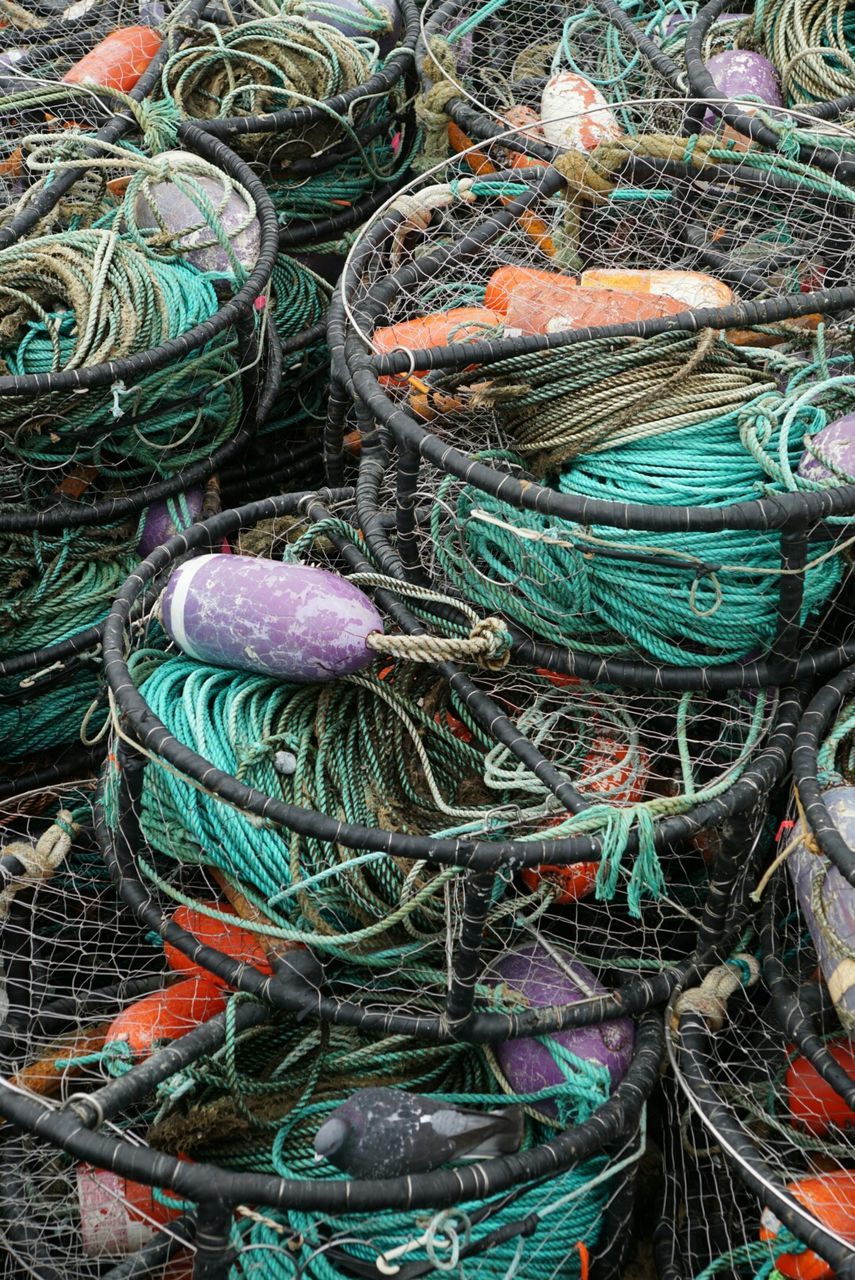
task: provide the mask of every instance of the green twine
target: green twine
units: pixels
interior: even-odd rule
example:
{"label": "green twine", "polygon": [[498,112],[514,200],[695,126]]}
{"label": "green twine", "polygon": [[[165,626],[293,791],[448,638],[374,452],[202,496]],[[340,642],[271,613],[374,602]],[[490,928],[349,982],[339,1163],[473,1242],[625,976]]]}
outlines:
{"label": "green twine", "polygon": [[[672,665],[711,665],[738,660],[755,650],[768,651],[776,635],[780,576],[780,534],[726,529],[715,533],[655,533],[602,526],[582,526],[519,509],[448,476],[438,489],[431,529],[438,562],[446,578],[470,600],[509,617],[550,642],[606,656],[637,652]],[[576,457],[557,480],[561,492],[617,502],[716,508],[792,489],[816,487],[796,475],[806,438],[824,427],[827,416],[818,406],[801,402],[793,415],[785,398],[762,397],[733,415]],[[802,624],[827,601],[841,577],[840,557],[817,554],[805,570]],[[454,513],[450,525],[443,516],[449,507]]]}
{"label": "green twine", "polygon": [[[113,231],[90,229],[21,242],[0,251],[0,372],[17,376],[79,368],[128,356],[180,336],[218,311],[218,302],[212,281],[188,264],[159,262]],[[242,406],[236,335],[229,331],[163,369],[139,376],[131,388],[118,381],[111,388],[82,395],[49,393],[5,402],[2,499],[19,504],[23,499],[54,496],[63,469],[93,467],[105,478],[118,477],[125,483],[167,476],[206,456],[236,430]]]}

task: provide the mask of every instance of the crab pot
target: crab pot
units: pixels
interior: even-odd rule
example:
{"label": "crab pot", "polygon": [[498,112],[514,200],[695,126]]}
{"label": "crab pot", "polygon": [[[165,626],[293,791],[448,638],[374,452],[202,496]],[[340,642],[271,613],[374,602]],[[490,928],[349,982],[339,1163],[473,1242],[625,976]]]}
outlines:
{"label": "crab pot", "polygon": [[[772,151],[791,155],[795,146],[800,159],[850,184],[855,176],[851,126],[855,103],[855,82],[850,71],[851,53],[842,64],[837,60],[844,29],[823,28],[813,31],[803,26],[795,37],[795,27],[783,17],[779,3],[757,15],[761,34],[758,42],[752,5],[746,13],[735,14],[727,0],[707,0],[685,30],[683,57],[685,76],[694,98],[709,104],[704,118],[708,123],[713,114],[725,122],[732,138],[743,150],[753,143]],[[811,47],[822,46],[823,51],[809,72],[792,63],[796,39]],[[760,113],[757,102],[765,105]]]}
{"label": "crab pot", "polygon": [[[516,167],[553,157],[574,132],[573,117],[583,120],[591,106],[599,109],[593,132],[585,122],[573,145],[594,143],[600,126],[631,134],[643,132],[654,100],[682,99],[681,68],[649,34],[650,18],[637,23],[613,0],[599,0],[583,13],[562,0],[546,5],[522,4],[509,8],[501,6],[487,16],[470,0],[433,0],[424,9],[425,42],[420,50],[420,76],[423,95],[441,86],[460,90],[445,103],[448,137],[427,138],[427,154],[437,160],[472,143],[487,141],[504,129],[512,130],[504,144]],[[680,107],[658,102],[660,127],[680,127]]]}
{"label": "crab pot", "polygon": [[[550,671],[488,671],[415,660],[424,643],[403,592],[379,590],[374,600],[346,575],[368,568],[346,525],[329,522],[329,510],[350,502],[348,491],[332,491],[328,507],[296,495],[252,504],[196,526],[156,551],[120,592],[104,633],[105,668],[126,734],[152,756],[113,742],[103,779],[105,803],[99,838],[121,894],[149,927],[160,928],[174,952],[243,991],[267,994],[278,1006],[374,1030],[381,1026],[432,1040],[498,1041],[534,1023],[554,1029],[596,1028],[620,1007],[639,1011],[664,998],[693,956],[722,944],[745,916],[744,886],[760,837],[764,800],[789,753],[798,707],[790,694],[611,697]],[[494,963],[532,940],[517,922],[534,910],[547,941],[586,967],[548,1015],[524,991],[520,1011],[496,1009]],[[268,963],[229,942],[236,915],[259,934],[264,954],[286,956],[294,977],[270,984]],[[159,878],[199,912],[187,917],[140,878],[153,857]],[[346,785],[352,753],[359,753],[372,780],[367,794]],[[159,660],[145,632],[154,625],[173,639]],[[155,606],[147,588],[154,579],[168,585]],[[365,955],[357,969],[344,962],[354,945]],[[264,601],[264,627],[255,625],[252,601]],[[413,946],[424,959],[414,970],[405,960]],[[139,616],[129,649],[125,619]],[[227,537],[233,556],[211,552]],[[634,975],[625,970],[630,952],[639,962]],[[411,772],[416,758],[428,785]],[[207,726],[202,742],[190,723]],[[293,626],[312,628],[295,641]],[[218,942],[217,920],[230,927]]]}
{"label": "crab pot", "polygon": [[3,990],[0,1029],[0,1058],[3,1074],[12,1084],[42,1098],[63,1100],[88,1076],[99,1080],[106,1034],[124,1006],[164,987],[169,974],[160,946],[149,938],[112,888],[94,841],[94,777],[82,782],[44,785],[26,800],[2,800],[3,838],[0,866],[3,882]]}
{"label": "crab pot", "polygon": [[[756,1267],[771,1262],[783,1276],[853,1274],[852,1223],[845,1132],[836,1130],[822,1138],[804,1124],[793,1101],[804,1103],[812,1086],[814,1105],[829,1089],[817,1074],[812,1085],[792,1039],[796,1008],[805,1003],[807,986],[800,986],[800,1000],[791,1004],[787,1030],[779,1022],[781,992],[776,974],[763,964],[774,985],[767,989],[754,956],[738,955],[695,986],[674,995],[665,1022],[670,1062],[681,1092],[696,1117],[692,1131],[698,1133],[701,1148],[718,1149],[719,1194],[733,1181],[745,1189],[735,1200],[736,1213],[721,1200],[726,1230],[715,1237],[719,1252],[713,1263]],[[772,941],[776,958],[797,969],[789,978],[808,982],[817,957],[803,945],[795,952],[802,924],[787,908]]]}
{"label": "crab pot", "polygon": [[[61,1264],[84,1276],[155,1264],[171,1276],[220,1276],[248,1272],[261,1252],[273,1270],[296,1252],[309,1269],[317,1247],[341,1274],[373,1248],[381,1260],[406,1245],[415,1262],[428,1250],[460,1250],[463,1258],[548,1255],[572,1274],[617,1275],[628,1232],[623,1231],[643,1144],[644,1107],[659,1074],[662,1028],[654,1015],[640,1019],[622,1080],[612,1087],[603,1072],[582,1110],[572,1072],[544,1091],[542,1101],[561,1097],[561,1118],[526,1119],[522,1150],[391,1180],[347,1176],[330,1162],[315,1162],[312,1144],[321,1119],[349,1097],[362,1081],[392,1080],[398,1088],[428,1095],[454,1089],[462,1106],[469,1092],[481,1107],[493,1092],[500,1106],[504,1098],[482,1049],[438,1046],[404,1040],[391,1061],[383,1040],[348,1027],[329,1029],[330,1058],[319,1074],[311,1066],[317,1033],[286,1014],[243,1001],[108,1080],[82,1078],[72,1100],[49,1110],[3,1084],[0,1110],[20,1133],[4,1149],[4,1181],[0,1218],[14,1256],[23,1266]],[[227,1044],[240,1083],[266,1094],[267,1124],[247,1170],[245,1128],[250,1112],[238,1114],[215,1136],[236,1101],[224,1079],[217,1082],[216,1054]],[[289,1085],[264,1087],[260,1073],[288,1060],[292,1080],[305,1077],[304,1104],[295,1111],[288,1101]],[[185,1087],[183,1101],[170,1097],[176,1070],[210,1079],[202,1094]],[[343,1056],[356,1050],[365,1066],[344,1070]],[[421,1240],[426,1215],[433,1224],[428,1240]]]}
{"label": "crab pot", "polygon": [[[354,4],[352,8],[369,29],[359,34],[341,20],[341,10],[312,13],[308,5],[297,6],[274,25],[245,6],[217,12],[218,31],[209,24],[198,24],[173,51],[164,68],[162,85],[183,119],[193,121],[208,134],[226,141],[252,163],[272,198],[283,225],[283,251],[333,249],[341,236],[355,227],[399,185],[408,166],[416,139],[411,100],[414,81],[413,52],[418,32],[418,13],[411,0],[385,6]],[[249,67],[253,72],[246,87],[233,91],[234,75]]]}
{"label": "crab pot", "polygon": [[[277,247],[276,215],[263,188],[244,163],[220,143],[184,125],[185,150],[169,154],[169,182],[188,191],[228,190],[239,205],[236,223],[220,222],[178,241],[178,254],[166,252],[147,238],[136,207],[160,189],[164,161],[142,166],[129,180],[117,160],[117,188],[94,208],[115,225],[61,230],[46,236],[22,239],[36,207],[54,201],[53,184],[31,199],[3,229],[0,272],[7,289],[27,290],[41,279],[62,319],[56,344],[38,318],[41,294],[35,291],[31,315],[10,314],[2,354],[8,371],[0,381],[0,417],[4,430],[2,505],[4,526],[17,530],[58,528],[126,516],[205,478],[253,428],[257,398],[270,398],[267,362],[259,357],[258,340],[266,320],[255,304],[269,282]],[[67,284],[76,272],[107,294],[113,327],[103,335],[87,331],[80,296]],[[213,274],[195,264],[195,256],[206,251],[206,238],[226,238],[234,269]],[[238,261],[236,246],[252,232],[252,267]],[[21,424],[38,412],[46,429],[21,435]],[[64,170],[69,197],[73,199],[75,170]]]}
{"label": "crab pot", "polygon": [[[634,147],[595,191],[568,194],[556,169],[497,171],[496,178],[415,184],[362,232],[330,313],[329,345],[344,361],[329,415],[325,449],[330,479],[342,475],[342,440],[355,429],[361,436],[357,510],[370,547],[385,573],[435,588],[507,619],[517,661],[623,687],[720,690],[778,684],[839,667],[849,654],[851,619],[837,611],[851,573],[845,532],[855,498],[850,461],[822,464],[833,424],[849,417],[849,358],[839,346],[827,367],[816,343],[854,299],[849,285],[805,292],[823,269],[839,268],[839,201],[817,169],[812,194],[784,179],[762,177],[750,152],[722,167],[717,151],[704,151],[691,184],[682,139],[672,152],[640,161]],[[776,218],[782,245],[754,239],[766,216]]]}

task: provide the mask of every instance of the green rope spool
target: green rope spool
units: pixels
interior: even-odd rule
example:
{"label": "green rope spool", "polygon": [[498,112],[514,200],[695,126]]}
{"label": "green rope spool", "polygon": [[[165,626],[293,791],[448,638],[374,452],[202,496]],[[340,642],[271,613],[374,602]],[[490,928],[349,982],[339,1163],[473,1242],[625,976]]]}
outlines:
{"label": "green rope spool", "polygon": [[766,53],[778,68],[787,105],[796,106],[803,103],[826,101],[855,94],[855,14],[845,0],[760,0],[754,11],[753,35],[765,46]]}
{"label": "green rope spool", "polygon": [[[194,37],[171,55],[163,69],[161,87],[164,99],[187,119],[263,115],[289,108],[312,106],[321,114],[300,132],[251,133],[235,137],[233,146],[265,172],[265,185],[283,221],[324,218],[359,199],[379,183],[388,182],[405,169],[410,159],[400,151],[395,121],[387,121],[375,135],[374,124],[386,120],[391,100],[402,108],[405,96],[399,87],[377,100],[369,99],[353,113],[342,115],[327,105],[329,99],[364,85],[383,64],[372,32],[382,33],[389,19],[369,4],[354,16],[366,29],[364,35],[350,36],[321,21],[302,16],[299,4],[292,4],[226,30],[203,24]],[[325,153],[342,148],[347,153],[331,167],[323,166]],[[316,173],[310,171],[312,158],[319,157]]]}
{"label": "green rope spool", "polygon": [[117,591],[139,558],[137,550],[141,520],[137,518],[130,522],[90,528],[67,528],[57,533],[11,533],[0,536],[0,553],[6,570],[0,588],[0,658],[45,647],[96,624],[104,618]]}
{"label": "green rope spool", "polygon": [[[416,669],[397,666],[382,679],[366,673],[327,685],[291,685],[142,651],[133,659],[143,697],[183,743],[194,743],[208,758],[243,781],[293,802],[370,825],[422,832],[495,813],[495,797],[477,784],[484,748],[462,741],[447,724],[435,684]],[[242,814],[155,765],[146,771],[141,821],[146,838],[158,850],[183,862],[211,864],[238,880],[288,936],[334,950],[372,950],[392,938],[437,937],[446,930],[442,889],[452,872],[405,867],[384,855],[357,855],[315,839],[259,827]]]}
{"label": "green rope spool", "polygon": [[[753,651],[768,651],[776,634],[780,580],[780,534],[748,530],[698,534],[581,526],[518,509],[449,477],[438,488],[431,530],[438,563],[449,581],[469,600],[506,615],[552,643],[606,656],[640,653],[656,661],[681,666],[739,661]],[[789,398],[776,393],[761,395],[733,410],[670,431],[666,420],[628,424],[619,416],[588,427],[588,450],[599,433],[599,449],[576,455],[556,479],[560,491],[614,502],[713,508],[815,486],[796,474],[805,441],[823,427],[848,393],[831,378],[826,383],[831,399],[827,408],[799,399],[797,386]],[[817,553],[805,568],[802,623],[826,603],[841,577],[840,556]],[[532,452],[556,444],[553,405],[543,411],[532,392],[531,434],[524,439]],[[562,451],[573,454],[572,413],[563,428]],[[490,454],[514,469],[522,464],[514,454]],[[454,515],[449,525],[442,515],[450,506]],[[536,437],[542,421],[545,439]]]}
{"label": "green rope spool", "polygon": [[[219,306],[213,282],[190,265],[158,261],[112,231],[92,229],[49,236],[16,244],[0,252],[0,373],[18,376],[79,368],[140,353],[177,336],[214,315]],[[94,468],[106,479],[113,477],[126,484],[174,474],[205,456],[236,432],[242,406],[237,336],[229,331],[164,368],[139,376],[130,388],[117,380],[110,389],[81,395],[53,392],[8,400],[4,409],[4,469],[2,498],[19,504],[25,497],[55,493],[63,470]]]}
{"label": "green rope spool", "polygon": [[161,83],[164,97],[174,102],[186,119],[207,119],[240,115],[259,115],[309,102],[317,103],[366,82],[378,63],[374,43],[350,38],[332,27],[293,15],[270,15],[223,30],[202,24],[197,35],[170,56],[163,69]]}
{"label": "green rope spool", "polygon": [[80,742],[81,730],[88,718],[93,737],[102,728],[106,718],[106,707],[103,701],[103,682],[97,670],[91,667],[82,667],[75,670],[72,679],[45,688],[44,692],[39,692],[38,683],[34,684],[35,697],[25,702],[21,700],[20,677],[10,677],[0,680],[0,750],[7,761],[20,761]]}

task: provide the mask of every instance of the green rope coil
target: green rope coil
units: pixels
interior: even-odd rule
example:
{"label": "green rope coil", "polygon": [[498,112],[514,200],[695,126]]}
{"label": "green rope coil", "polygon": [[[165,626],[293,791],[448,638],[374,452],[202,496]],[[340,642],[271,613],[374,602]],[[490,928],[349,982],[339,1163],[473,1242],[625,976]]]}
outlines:
{"label": "green rope coil", "polygon": [[[546,1039],[562,1072],[560,1082],[535,1094],[514,1094],[489,1050],[460,1044],[445,1046],[423,1045],[399,1036],[376,1040],[344,1027],[302,1028],[283,1018],[264,1030],[239,1038],[228,1024],[224,1048],[188,1068],[161,1087],[162,1110],[148,1137],[156,1148],[181,1151],[234,1169],[271,1172],[285,1178],[340,1179],[344,1176],[332,1165],[315,1157],[312,1139],[329,1114],[358,1088],[381,1085],[411,1090],[454,1104],[487,1109],[517,1104],[526,1108],[524,1149],[554,1137],[558,1130],[588,1117],[609,1095],[608,1071]],[[257,1276],[278,1280],[298,1264],[317,1280],[339,1280],[347,1271],[321,1245],[336,1238],[353,1259],[374,1262],[382,1253],[412,1241],[404,1262],[432,1261],[443,1271],[457,1243],[478,1239],[537,1213],[539,1229],[525,1241],[517,1234],[476,1257],[457,1274],[467,1274],[470,1265],[487,1278],[511,1275],[520,1267],[531,1276],[581,1275],[579,1244],[593,1250],[601,1234],[606,1206],[622,1164],[598,1155],[559,1175],[546,1187],[536,1184],[437,1214],[380,1210],[370,1214],[317,1215],[259,1207],[235,1220],[233,1280]]]}
{"label": "green rope coil", "polygon": [[[141,353],[169,339],[176,338],[215,314],[219,306],[213,283],[189,264],[159,262],[113,231],[89,229],[27,241],[0,251],[0,373],[16,376],[76,369]],[[82,395],[49,393],[4,401],[4,431],[0,444],[6,461],[0,497],[17,505],[30,493],[54,495],[64,470],[94,467],[103,477],[142,482],[174,473],[203,458],[236,431],[242,407],[237,336],[228,331],[167,367],[139,376],[131,387],[117,380],[111,388]]]}
{"label": "green rope coil", "polygon": [[[601,526],[584,527],[519,509],[448,476],[439,487],[432,513],[432,540],[442,573],[467,599],[508,616],[552,643],[606,656],[641,653],[658,661],[682,666],[737,661],[758,650],[768,651],[775,638],[780,584],[780,534],[733,529],[714,533],[658,533]],[[576,456],[557,480],[561,492],[622,503],[716,508],[813,485],[798,478],[797,467],[807,439],[824,426],[828,415],[817,405],[799,400],[791,414],[787,398],[768,394],[737,410],[698,424],[658,434],[658,428],[618,446]],[[840,556],[820,550],[805,569],[802,623],[826,603],[841,577]],[[513,468],[521,464],[512,454],[497,455]]]}

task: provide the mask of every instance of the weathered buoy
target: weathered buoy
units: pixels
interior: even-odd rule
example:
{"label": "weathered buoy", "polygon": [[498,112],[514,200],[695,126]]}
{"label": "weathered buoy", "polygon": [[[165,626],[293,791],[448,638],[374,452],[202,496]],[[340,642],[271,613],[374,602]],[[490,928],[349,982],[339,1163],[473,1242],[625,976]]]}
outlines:
{"label": "weathered buoy", "polygon": [[[606,995],[606,990],[589,969],[566,952],[562,952],[560,960],[535,943],[501,957],[491,970],[509,990],[521,996],[530,1007],[568,1006],[593,996]],[[606,1067],[613,1087],[621,1080],[628,1069],[634,1045],[635,1031],[631,1019],[623,1017],[593,1025],[550,1033],[548,1039],[580,1058]],[[511,1040],[497,1044],[495,1051],[500,1068],[516,1093],[527,1093],[547,1089],[563,1082],[565,1076],[542,1037]],[[537,1104],[551,1113],[555,1112],[554,1102]]]}
{"label": "weathered buoy", "polygon": [[582,273],[580,283],[584,286],[619,290],[658,297],[666,297],[684,304],[684,309],[729,306],[734,300],[733,292],[728,285],[706,273],[684,270],[591,269]]}
{"label": "weathered buoy", "polygon": [[[180,905],[172,915],[172,921],[191,934],[200,943],[223,953],[238,962],[250,965],[264,973],[271,973],[271,966],[258,934],[243,927],[236,915],[233,923],[216,919],[200,909]],[[164,952],[167,962],[173,971],[186,975],[207,978],[211,977],[210,973],[173,945],[164,940]],[[212,902],[203,904],[223,914],[232,914],[228,903]]]}
{"label": "weathered buoy", "polygon": [[[799,822],[794,832],[795,846],[786,863],[794,885],[800,908],[815,946],[820,968],[844,1031],[851,1037],[855,1032],[855,961],[851,957],[855,944],[855,890],[826,856],[807,847],[803,825]],[[842,837],[850,847],[855,847],[855,787],[839,786],[826,791],[824,800],[830,815]]]}
{"label": "weathered buoy", "polygon": [[163,1043],[174,1040],[223,1011],[229,994],[225,987],[212,977],[206,976],[192,976],[162,990],[153,992],[128,1006],[115,1018],[107,1033],[105,1041],[106,1046],[120,1042],[126,1042],[135,1058],[147,1057]]}
{"label": "weathered buoy", "polygon": [[383,631],[383,620],[370,599],[358,588],[339,575],[314,567],[246,556],[207,554],[185,562],[173,571],[161,600],[162,623],[170,636],[185,653],[200,661],[301,682],[330,680],[365,668],[375,658],[365,641],[370,634]]}
{"label": "weathered buoy", "polygon": [[[400,41],[402,30],[402,14],[397,0],[371,0],[370,9],[359,0],[334,0],[334,3],[314,7],[310,2],[299,8],[300,16],[309,21],[328,25],[350,38],[362,36],[376,40],[381,57],[385,57]],[[386,24],[382,30],[367,26],[366,19],[379,13],[385,18]]]}
{"label": "weathered buoy", "polygon": [[485,294],[486,305],[504,313],[507,332],[531,334],[553,332],[568,329],[591,328],[655,318],[684,311],[684,305],[667,296],[612,288],[584,287],[572,276],[536,268],[501,267],[491,275]]}
{"label": "weathered buoy", "polygon": [[[855,1112],[850,1109],[844,1100],[820,1074],[808,1059],[799,1054],[788,1066],[785,1078],[784,1096],[793,1123],[819,1137],[825,1137],[832,1127],[839,1130],[855,1128]],[[826,1042],[825,1047],[836,1062],[855,1080],[855,1047],[850,1040],[840,1039]]]}
{"label": "weathered buoy", "polygon": [[851,413],[830,423],[812,438],[798,465],[798,475],[817,482],[837,479],[839,483],[855,482],[855,413]]}
{"label": "weathered buoy", "polygon": [[68,70],[63,77],[63,82],[71,84],[94,84],[126,92],[133,89],[160,48],[162,41],[157,31],[150,27],[140,25],[117,29],[109,34]]}
{"label": "weathered buoy", "polygon": [[[144,559],[151,554],[154,549],[169,540],[179,531],[170,512],[170,504],[181,504],[181,497],[176,497],[169,501],[161,499],[149,505],[138,545],[139,556]],[[183,499],[192,523],[197,520],[201,512],[205,493],[200,485],[185,492]]]}
{"label": "weathered buoy", "polygon": [[234,269],[227,247],[220,243],[217,225],[211,225],[204,209],[204,201],[212,207],[221,232],[228,240],[235,257],[248,273],[255,266],[260,248],[261,230],[254,206],[241,192],[227,185],[226,180],[214,167],[186,152],[174,150],[160,154],[157,159],[176,170],[176,177],[148,183],[135,200],[133,214],[138,228],[155,232],[165,229],[172,234],[174,248],[200,270],[234,275]]}
{"label": "weathered buoy", "polygon": [[[485,337],[487,332],[503,323],[503,317],[486,307],[456,307],[447,311],[428,314],[392,325],[375,329],[371,340],[379,352],[389,352],[400,346],[413,351],[473,341]],[[394,378],[382,378],[384,382],[405,380],[403,376]],[[415,376],[423,376],[425,370],[414,370]]]}
{"label": "weathered buoy", "polygon": [[154,1238],[157,1228],[178,1216],[179,1210],[169,1208],[154,1197],[152,1188],[124,1177],[110,1170],[79,1164],[76,1173],[77,1194],[83,1250],[87,1258],[109,1258],[137,1252]]}
{"label": "weathered buoy", "polygon": [[753,51],[734,49],[715,54],[707,61],[706,67],[717,88],[722,95],[732,99],[752,98],[769,106],[781,106],[783,101],[775,67],[766,57]]}
{"label": "weathered buoy", "polygon": [[544,87],[541,102],[541,119],[544,138],[552,146],[566,150],[590,151],[601,142],[622,137],[622,131],[603,94],[583,76],[569,72],[563,72],[550,79]]}

